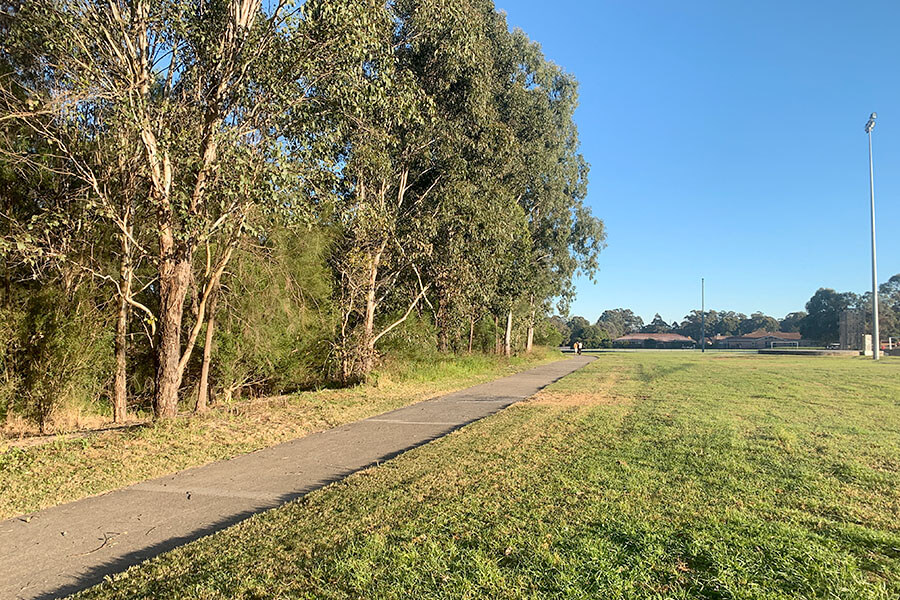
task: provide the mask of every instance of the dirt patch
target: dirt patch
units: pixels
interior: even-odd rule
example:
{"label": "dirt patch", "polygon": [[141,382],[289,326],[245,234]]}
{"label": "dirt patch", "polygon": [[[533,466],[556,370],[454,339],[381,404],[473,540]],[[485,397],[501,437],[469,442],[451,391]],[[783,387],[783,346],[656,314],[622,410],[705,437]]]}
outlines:
{"label": "dirt patch", "polygon": [[589,406],[609,406],[630,404],[632,400],[625,396],[612,395],[603,393],[575,393],[541,392],[528,401],[529,404],[545,406],[570,407]]}

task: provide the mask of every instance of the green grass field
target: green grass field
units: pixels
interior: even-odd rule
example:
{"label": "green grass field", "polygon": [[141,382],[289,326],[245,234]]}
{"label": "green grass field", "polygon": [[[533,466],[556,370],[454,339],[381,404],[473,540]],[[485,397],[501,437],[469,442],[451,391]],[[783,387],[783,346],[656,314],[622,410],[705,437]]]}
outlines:
{"label": "green grass field", "polygon": [[605,354],[588,367],[548,388],[535,398],[288,505],[140,565],[79,596],[85,598],[891,598],[900,597],[900,361],[829,358],[656,352]]}

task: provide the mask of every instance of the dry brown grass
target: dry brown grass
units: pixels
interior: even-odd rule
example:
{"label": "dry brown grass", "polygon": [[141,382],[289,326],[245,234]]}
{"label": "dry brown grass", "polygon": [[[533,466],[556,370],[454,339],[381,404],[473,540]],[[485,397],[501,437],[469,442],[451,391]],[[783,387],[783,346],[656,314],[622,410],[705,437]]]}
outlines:
{"label": "dry brown grass", "polygon": [[574,391],[549,389],[540,392],[527,401],[527,404],[542,406],[552,406],[561,408],[599,406],[614,406],[631,404],[634,400],[630,396],[616,391],[616,386],[620,379],[620,371],[609,371],[601,376],[590,390],[580,392]]}

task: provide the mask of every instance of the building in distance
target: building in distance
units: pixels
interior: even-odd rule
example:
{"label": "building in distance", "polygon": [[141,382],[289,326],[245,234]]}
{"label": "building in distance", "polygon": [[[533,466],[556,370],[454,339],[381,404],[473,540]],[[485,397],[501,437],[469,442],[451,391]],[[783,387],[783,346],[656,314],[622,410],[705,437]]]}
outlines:
{"label": "building in distance", "polygon": [[613,340],[613,346],[619,348],[658,348],[675,349],[692,348],[696,346],[696,342],[692,338],[673,333],[631,333],[620,337]]}
{"label": "building in distance", "polygon": [[747,334],[726,337],[717,341],[716,347],[726,349],[759,349],[786,346],[810,346],[815,344],[810,340],[804,340],[799,332],[770,332],[761,329]]}

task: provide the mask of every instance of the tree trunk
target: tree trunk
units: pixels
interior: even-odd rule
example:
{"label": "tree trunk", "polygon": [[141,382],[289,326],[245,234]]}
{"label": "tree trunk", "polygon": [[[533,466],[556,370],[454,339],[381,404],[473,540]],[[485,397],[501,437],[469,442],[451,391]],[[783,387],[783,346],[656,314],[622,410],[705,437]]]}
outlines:
{"label": "tree trunk", "polygon": [[513,316],[511,308],[507,315],[507,320],[505,336],[504,345],[504,353],[506,357],[511,357],[511,342],[512,328]]}
{"label": "tree trunk", "polygon": [[439,293],[437,315],[438,350],[441,352],[447,352],[449,348],[449,322],[446,295],[440,291]]}
{"label": "tree trunk", "polygon": [[530,318],[527,329],[526,349],[525,350],[528,355],[532,352],[533,344],[534,331],[536,312],[534,302],[534,298],[532,295],[531,300],[531,309]]}
{"label": "tree trunk", "polygon": [[384,244],[380,250],[371,256],[367,283],[363,338],[361,341],[359,350],[362,354],[359,358],[359,371],[358,375],[365,376],[374,368],[375,348],[374,324],[377,306],[376,296],[377,292],[377,280]]}
{"label": "tree trunk", "polygon": [[113,396],[113,422],[118,423],[124,422],[127,417],[127,334],[130,310],[129,297],[130,299],[134,270],[131,252],[131,245],[127,235],[121,234],[122,255],[120,266],[120,285],[114,346],[115,358],[116,365],[115,370]]}
{"label": "tree trunk", "polygon": [[113,420],[116,424],[127,420],[127,335],[129,307],[125,296],[120,294],[114,343],[115,351],[115,370],[113,396]]}
{"label": "tree trunk", "polygon": [[468,353],[472,354],[473,350],[474,334],[475,319],[474,315],[470,315],[470,324],[468,342]]}
{"label": "tree trunk", "polygon": [[157,351],[159,365],[157,375],[154,409],[156,418],[172,418],[178,415],[178,393],[181,383],[182,375],[179,365],[181,357],[181,333],[184,301],[190,284],[191,262],[184,258],[175,258],[163,251],[163,258],[160,268],[160,294],[159,343]]}
{"label": "tree trunk", "polygon": [[215,323],[215,314],[217,306],[218,291],[217,290],[212,293],[209,301],[207,323],[207,327],[205,335],[205,340],[198,393],[195,411],[197,413],[203,413],[208,409],[209,389],[209,374],[211,359],[213,338]]}

